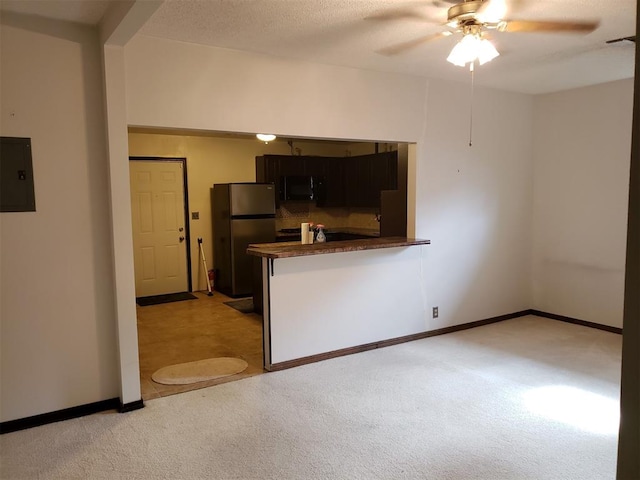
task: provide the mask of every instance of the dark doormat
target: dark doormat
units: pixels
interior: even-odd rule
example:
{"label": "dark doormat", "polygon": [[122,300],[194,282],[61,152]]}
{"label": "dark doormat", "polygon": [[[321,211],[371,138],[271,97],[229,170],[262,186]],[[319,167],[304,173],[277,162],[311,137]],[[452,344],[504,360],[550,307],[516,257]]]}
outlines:
{"label": "dark doormat", "polygon": [[182,292],[180,293],[166,294],[153,296],[141,297],[136,297],[136,303],[141,306],[146,306],[180,301],[197,299],[198,297],[190,293],[186,292]]}
{"label": "dark doormat", "polygon": [[233,300],[235,301],[224,302],[224,304],[229,306],[243,313],[253,313],[254,311],[253,298],[245,298],[247,299]]}

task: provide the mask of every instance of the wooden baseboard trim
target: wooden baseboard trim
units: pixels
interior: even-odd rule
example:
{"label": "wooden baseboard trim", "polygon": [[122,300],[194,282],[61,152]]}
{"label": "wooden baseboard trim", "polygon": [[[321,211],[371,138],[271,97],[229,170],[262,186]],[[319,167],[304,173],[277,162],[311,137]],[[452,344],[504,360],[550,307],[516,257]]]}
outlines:
{"label": "wooden baseboard trim", "polygon": [[468,329],[482,326],[507,320],[522,317],[530,314],[530,310],[525,310],[516,312],[467,323],[425,332],[423,338],[451,333]]}
{"label": "wooden baseboard trim", "polygon": [[325,360],[390,346],[426,338],[464,330],[528,315],[530,314],[530,310],[521,311],[463,324],[439,329],[395,338],[342,349],[283,362],[272,364],[268,370],[271,371],[279,371]]}
{"label": "wooden baseboard trim", "polygon": [[533,309],[529,311],[531,315],[557,320],[565,322],[579,325],[597,329],[613,333],[622,334],[623,330],[622,328],[605,325],[587,321],[565,316],[541,311]]}
{"label": "wooden baseboard trim", "polygon": [[121,413],[125,413],[133,411],[144,408],[144,403],[142,399],[124,404],[121,403],[119,408],[119,412]]}
{"label": "wooden baseboard trim", "polygon": [[0,434],[13,432],[47,424],[76,418],[112,409],[118,410],[120,407],[120,398],[110,399],[73,407],[56,411],[33,416],[4,422],[0,423]]}

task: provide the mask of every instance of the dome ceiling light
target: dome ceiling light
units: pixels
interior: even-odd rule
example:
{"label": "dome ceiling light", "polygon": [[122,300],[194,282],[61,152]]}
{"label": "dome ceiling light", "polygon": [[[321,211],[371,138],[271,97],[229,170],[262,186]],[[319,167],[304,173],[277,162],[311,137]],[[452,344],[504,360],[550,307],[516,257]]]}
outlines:
{"label": "dome ceiling light", "polygon": [[276,139],[276,135],[272,134],[267,134],[259,133],[255,135],[258,139],[264,142],[265,142],[265,144]]}

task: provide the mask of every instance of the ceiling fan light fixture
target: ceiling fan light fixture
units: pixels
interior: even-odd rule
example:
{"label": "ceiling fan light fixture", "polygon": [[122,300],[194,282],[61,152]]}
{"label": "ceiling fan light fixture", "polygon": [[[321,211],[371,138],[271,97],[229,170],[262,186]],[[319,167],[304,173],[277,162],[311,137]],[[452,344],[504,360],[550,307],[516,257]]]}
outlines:
{"label": "ceiling fan light fixture", "polygon": [[446,60],[454,65],[464,67],[468,60],[467,55],[467,49],[464,48],[462,40],[453,47],[453,48]]}
{"label": "ceiling fan light fixture", "polygon": [[265,134],[260,133],[256,134],[256,136],[258,139],[266,143],[267,143],[276,139],[276,135],[270,134]]}
{"label": "ceiling fan light fixture", "polygon": [[478,46],[477,55],[480,66],[490,61],[499,56],[499,53],[492,43],[486,39],[481,39]]}
{"label": "ceiling fan light fixture", "polygon": [[456,44],[447,58],[447,61],[457,66],[464,67],[467,63],[472,63],[478,60],[479,64],[482,65],[490,61],[500,54],[489,40],[481,38],[480,35],[470,33],[465,35],[460,42]]}

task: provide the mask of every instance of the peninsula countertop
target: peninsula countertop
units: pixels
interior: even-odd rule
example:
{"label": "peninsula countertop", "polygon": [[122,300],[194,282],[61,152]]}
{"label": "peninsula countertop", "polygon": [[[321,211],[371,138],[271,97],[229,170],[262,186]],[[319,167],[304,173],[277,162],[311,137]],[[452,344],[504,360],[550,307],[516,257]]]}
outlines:
{"label": "peninsula countertop", "polygon": [[302,244],[299,242],[282,242],[258,244],[250,244],[247,250],[247,254],[260,257],[274,259],[326,254],[399,247],[431,244],[430,240],[418,239],[402,237],[382,237],[376,238],[327,242],[310,244]]}

